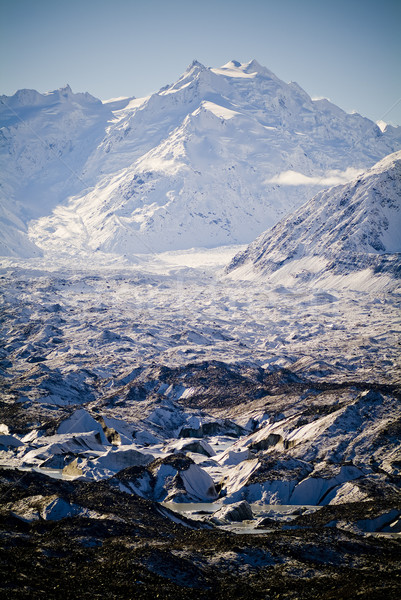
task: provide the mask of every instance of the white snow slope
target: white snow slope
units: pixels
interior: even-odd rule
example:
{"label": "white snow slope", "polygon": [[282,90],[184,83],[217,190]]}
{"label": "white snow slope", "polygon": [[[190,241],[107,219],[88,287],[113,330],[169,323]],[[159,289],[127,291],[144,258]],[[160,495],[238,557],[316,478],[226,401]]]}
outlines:
{"label": "white snow slope", "polygon": [[372,166],[376,161],[401,147],[399,128],[388,128],[383,132],[371,121],[357,114],[347,114],[327,100],[314,101],[295,83],[286,84],[255,61],[242,64],[233,61],[218,69],[205,67],[194,61],[176,83],[169,85],[147,98],[102,103],[88,94],[74,94],[69,87],[43,95],[31,90],[21,90],[11,97],[0,96],[1,233],[0,255],[32,257],[41,253],[73,254],[98,250],[126,255],[196,247],[210,247],[238,243],[247,243],[325,186],[349,180],[355,173]]}
{"label": "white snow slope", "polygon": [[256,239],[248,248],[234,257],[227,269],[233,277],[242,279],[269,278],[287,285],[291,281],[319,283],[322,287],[338,287],[339,282],[349,286],[352,279],[355,289],[363,289],[365,284],[374,285],[376,275],[382,289],[386,288],[385,278],[394,275],[397,280],[401,267],[401,152],[397,152],[380,161],[372,168],[349,183],[320,192],[302,207]]}

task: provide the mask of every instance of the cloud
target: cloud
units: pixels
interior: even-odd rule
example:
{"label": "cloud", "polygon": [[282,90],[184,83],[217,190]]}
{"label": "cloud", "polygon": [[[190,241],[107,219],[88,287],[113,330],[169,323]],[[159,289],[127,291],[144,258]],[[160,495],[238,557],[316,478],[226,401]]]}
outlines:
{"label": "cloud", "polygon": [[310,98],[314,101],[326,100],[331,103],[332,103],[331,99],[325,96],[314,96]]}
{"label": "cloud", "polygon": [[335,170],[328,171],[320,176],[308,176],[296,171],[290,170],[282,172],[265,181],[266,184],[278,184],[284,186],[298,186],[302,185],[313,186],[318,186],[322,187],[327,186],[332,186],[346,183],[359,175],[363,171],[349,166],[345,171]]}

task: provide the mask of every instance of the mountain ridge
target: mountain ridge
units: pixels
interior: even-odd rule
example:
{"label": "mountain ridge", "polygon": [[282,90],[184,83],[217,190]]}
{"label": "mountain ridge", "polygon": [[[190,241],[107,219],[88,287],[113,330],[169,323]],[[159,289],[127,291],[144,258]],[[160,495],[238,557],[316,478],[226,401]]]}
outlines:
{"label": "mountain ridge", "polygon": [[[287,84],[254,60],[247,63],[231,61],[219,68],[206,67],[195,60],[178,80],[146,98],[103,103],[89,94],[74,94],[69,86],[43,95],[27,90],[15,94],[13,121],[6,110],[0,111],[4,125],[1,130],[2,199],[3,244],[0,254],[12,256],[55,253],[66,246],[70,254],[99,251],[126,255],[169,250],[247,243],[325,186],[329,171],[344,181],[349,170],[360,171],[401,146],[398,128],[382,132],[376,124],[357,114],[348,114],[328,101],[314,100],[296,83]],[[279,180],[281,175],[291,171],[304,177],[302,184]],[[18,109],[17,101],[26,103]],[[2,105],[9,101],[2,96]]]}
{"label": "mountain ridge", "polygon": [[241,278],[268,278],[274,274],[278,279],[281,273],[284,278],[290,277],[307,280],[313,280],[335,274],[345,275],[368,269],[377,274],[392,273],[398,277],[401,266],[401,152],[399,151],[386,157],[352,181],[320,192],[304,205],[257,238],[245,251],[236,255],[225,271]]}

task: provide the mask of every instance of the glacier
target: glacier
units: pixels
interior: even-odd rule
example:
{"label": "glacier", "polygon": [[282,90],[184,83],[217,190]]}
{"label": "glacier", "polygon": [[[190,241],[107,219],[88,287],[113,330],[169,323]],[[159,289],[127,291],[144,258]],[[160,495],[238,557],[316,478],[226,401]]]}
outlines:
{"label": "glacier", "polygon": [[207,68],[195,61],[177,81],[146,98],[119,98],[103,102],[87,94],[74,94],[69,86],[43,95],[30,89],[0,99],[1,222],[0,405],[0,588],[10,597],[105,596],[134,598],[244,598],[251,592],[256,597],[320,598],[383,597],[398,599],[401,521],[399,329],[400,207],[400,128],[380,127],[357,114],[349,115],[326,100],[312,100],[296,83],[286,84],[255,61]]}

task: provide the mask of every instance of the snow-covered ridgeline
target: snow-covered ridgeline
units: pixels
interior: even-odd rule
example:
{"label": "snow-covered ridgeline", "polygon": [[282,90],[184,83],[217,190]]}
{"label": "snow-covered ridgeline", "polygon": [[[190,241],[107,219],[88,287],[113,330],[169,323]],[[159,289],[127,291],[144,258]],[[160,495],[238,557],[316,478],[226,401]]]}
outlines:
{"label": "snow-covered ridgeline", "polygon": [[245,250],[234,257],[226,270],[235,278],[270,279],[287,283],[297,280],[303,283],[312,281],[324,286],[346,285],[358,289],[374,285],[375,277],[382,276],[379,284],[383,289],[394,284],[387,280],[393,276],[398,279],[400,267],[401,239],[401,152],[396,152],[382,160],[369,170],[350,182],[321,192],[295,212],[261,235]]}
{"label": "snow-covered ridgeline", "polygon": [[2,254],[31,256],[40,253],[72,253],[99,250],[128,254],[200,246],[205,247],[248,242],[331,181],[343,181],[401,146],[398,128],[388,128],[383,132],[372,122],[356,114],[348,114],[326,100],[313,100],[295,83],[286,84],[255,61],[243,64],[233,61],[218,69],[205,67],[195,60],[177,82],[146,98],[102,103],[87,94],[73,94],[69,87],[45,95],[25,89],[10,98],[2,97],[0,108],[2,146]]}

